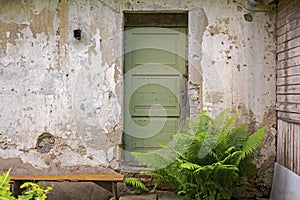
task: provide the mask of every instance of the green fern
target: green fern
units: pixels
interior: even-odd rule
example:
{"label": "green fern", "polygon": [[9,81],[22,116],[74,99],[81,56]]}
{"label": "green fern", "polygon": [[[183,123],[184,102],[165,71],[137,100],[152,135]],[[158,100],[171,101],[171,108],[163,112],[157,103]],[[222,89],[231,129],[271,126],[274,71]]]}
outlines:
{"label": "green fern", "polygon": [[135,156],[135,159],[141,163],[146,165],[151,168],[158,169],[165,167],[169,164],[173,162],[175,160],[166,156],[166,154],[161,154],[157,152],[149,152],[145,153],[141,152],[132,152],[133,156]]}
{"label": "green fern", "polygon": [[[186,124],[182,132],[174,136],[174,144],[170,145],[162,145],[162,151],[143,153],[133,153],[136,160],[154,169],[154,171],[145,173],[154,177],[156,181],[156,185],[161,182],[171,183],[177,187],[178,193],[185,196],[185,199],[217,199],[221,200],[230,199],[232,195],[233,188],[245,181],[242,176],[251,173],[245,173],[247,169],[247,165],[252,167],[254,166],[251,162],[254,151],[259,148],[265,135],[265,128],[260,129],[251,135],[248,135],[248,126],[244,124],[234,128],[235,121],[239,115],[236,114],[229,116],[228,110],[225,110],[213,119],[204,111],[199,115],[198,120],[189,119]],[[256,171],[251,169],[252,176]]]}
{"label": "green fern", "polygon": [[152,177],[155,177],[154,183],[154,187],[153,190],[155,190],[160,183],[165,182],[170,182],[166,180],[165,177],[166,175],[165,174],[161,172],[149,171],[143,171],[139,173],[143,174],[148,175]]}
{"label": "green fern", "polygon": [[265,128],[261,128],[256,131],[256,132],[249,136],[247,140],[244,143],[242,147],[242,149],[244,153],[242,157],[243,158],[247,157],[248,156],[254,152],[255,150],[259,148],[265,136]]}
{"label": "green fern", "polygon": [[235,151],[231,153],[220,162],[223,164],[231,164],[235,166],[238,166],[242,158],[243,152],[241,151]]}
{"label": "green fern", "polygon": [[193,170],[193,171],[198,169],[202,167],[198,165],[193,163],[184,163],[180,165],[180,168],[184,169]]}
{"label": "green fern", "polygon": [[243,124],[233,129],[232,130],[228,136],[227,142],[227,146],[234,146],[238,148],[241,148],[246,139],[247,139],[248,135],[248,126],[247,124]]}
{"label": "green fern", "polygon": [[131,177],[127,177],[124,179],[124,183],[127,185],[131,186],[137,190],[141,190],[140,189],[144,191],[149,191],[149,190],[142,181],[137,178]]}

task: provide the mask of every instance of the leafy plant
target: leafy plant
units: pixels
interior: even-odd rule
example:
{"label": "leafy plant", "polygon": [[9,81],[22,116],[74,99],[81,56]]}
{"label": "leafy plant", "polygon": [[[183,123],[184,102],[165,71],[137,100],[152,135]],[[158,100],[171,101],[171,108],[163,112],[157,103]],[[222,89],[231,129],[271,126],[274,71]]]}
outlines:
{"label": "leafy plant", "polygon": [[[236,114],[230,117],[227,109],[214,118],[208,116],[204,110],[197,120],[189,119],[182,132],[175,135],[173,141],[167,145],[161,144],[162,148],[157,151],[153,151],[145,153],[137,152],[132,153],[138,161],[155,170],[148,172],[143,172],[154,177],[156,181],[155,187],[162,182],[171,183],[177,187],[178,193],[184,195],[186,199],[206,199],[210,200],[227,199],[231,198],[234,188],[239,185],[244,184],[245,180],[242,177],[253,172],[252,155],[254,151],[260,147],[265,135],[265,128],[259,129],[254,133],[249,136],[248,127],[245,123],[234,128],[235,121],[238,115]],[[248,173],[246,166],[251,166]]]}
{"label": "leafy plant", "polygon": [[9,171],[7,172],[3,172],[5,173],[1,174],[0,179],[0,200],[14,200],[15,198],[13,197],[11,192],[10,191],[10,186],[9,182],[10,180]]}
{"label": "leafy plant", "polygon": [[149,190],[142,181],[137,178],[132,177],[128,177],[124,179],[124,183],[127,185],[131,186],[135,189],[137,194],[141,193],[141,190],[145,191],[149,191]]}
{"label": "leafy plant", "polygon": [[25,189],[25,191],[23,195],[18,197],[18,199],[27,200],[32,200],[30,199],[39,200],[43,200],[47,199],[47,193],[52,190],[52,187],[48,186],[47,189],[45,189],[41,188],[38,184],[30,182],[27,182],[23,184],[22,183],[21,188]]}
{"label": "leafy plant", "polygon": [[18,198],[15,198],[10,191],[10,186],[9,182],[11,178],[10,178],[9,174],[10,170],[8,172],[4,172],[4,173],[0,175],[0,200],[33,200],[31,199],[38,200],[44,200],[47,198],[47,194],[51,189],[52,191],[52,187],[48,186],[47,189],[45,189],[41,188],[38,184],[30,182],[26,182],[23,184],[21,186],[22,189],[25,189],[25,191],[23,195],[18,196]]}

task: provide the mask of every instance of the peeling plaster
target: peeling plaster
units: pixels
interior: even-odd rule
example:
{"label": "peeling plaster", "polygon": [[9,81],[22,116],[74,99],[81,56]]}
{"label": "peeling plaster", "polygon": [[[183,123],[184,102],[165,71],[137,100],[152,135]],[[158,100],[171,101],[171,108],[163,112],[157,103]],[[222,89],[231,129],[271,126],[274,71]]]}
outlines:
{"label": "peeling plaster", "polygon": [[[30,2],[2,1],[0,8],[0,39],[1,43],[0,58],[0,157],[8,159],[20,159],[36,168],[73,172],[80,171],[83,165],[93,167],[98,165],[119,168],[119,146],[122,140],[122,123],[123,85],[122,64],[123,60],[122,11],[140,11],[187,11],[189,17],[188,34],[188,69],[189,73],[187,92],[189,108],[189,116],[194,117],[203,109],[207,110],[211,115],[215,115],[225,108],[240,112],[239,123],[248,123],[252,131],[264,125],[267,129],[268,136],[256,162],[263,169],[259,173],[263,174],[260,184],[269,185],[275,148],[275,140],[274,136],[276,129],[273,109],[275,104],[276,59],[275,30],[275,20],[269,18],[269,13],[251,13],[252,21],[245,21],[244,16],[246,12],[231,1],[163,0],[149,1],[145,0],[133,1],[132,0],[104,2],[91,0],[87,1],[66,1],[35,0]],[[40,155],[35,148],[37,139],[42,132],[50,132],[55,138],[55,142],[49,152]],[[76,40],[73,36],[74,29],[82,30],[82,40]]]}

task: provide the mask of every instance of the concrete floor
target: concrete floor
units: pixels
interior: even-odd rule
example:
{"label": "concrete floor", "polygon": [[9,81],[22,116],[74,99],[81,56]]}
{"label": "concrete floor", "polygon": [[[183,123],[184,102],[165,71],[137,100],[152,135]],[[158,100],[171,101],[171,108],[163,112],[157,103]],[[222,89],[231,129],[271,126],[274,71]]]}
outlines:
{"label": "concrete floor", "polygon": [[156,193],[158,194],[153,194],[135,195],[128,195],[122,196],[118,199],[121,200],[183,200],[183,197],[170,192],[166,192],[160,191]]}
{"label": "concrete floor", "polygon": [[[109,200],[112,195],[110,192],[99,186],[93,183],[85,182],[79,183],[81,182],[45,182],[41,183],[43,187],[52,186],[53,190],[47,195],[49,200]],[[145,194],[137,195],[133,194],[133,191],[128,190],[124,184],[119,184],[119,191],[118,193],[120,197],[119,200],[183,200],[183,197],[178,196],[172,192],[166,191],[156,191],[156,194]]]}

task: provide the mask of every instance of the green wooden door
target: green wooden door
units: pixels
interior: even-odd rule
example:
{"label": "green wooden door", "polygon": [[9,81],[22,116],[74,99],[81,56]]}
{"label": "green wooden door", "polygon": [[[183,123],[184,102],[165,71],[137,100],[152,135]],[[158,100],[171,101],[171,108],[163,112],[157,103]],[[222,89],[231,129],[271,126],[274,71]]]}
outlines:
{"label": "green wooden door", "polygon": [[129,162],[133,161],[130,152],[135,151],[145,151],[160,149],[159,143],[169,143],[172,139],[172,135],[180,130],[181,125],[184,121],[185,105],[185,96],[186,50],[186,28],[165,28],[153,27],[135,28],[131,27],[125,29],[125,47],[124,90],[124,131],[123,140],[125,147],[125,161]]}

